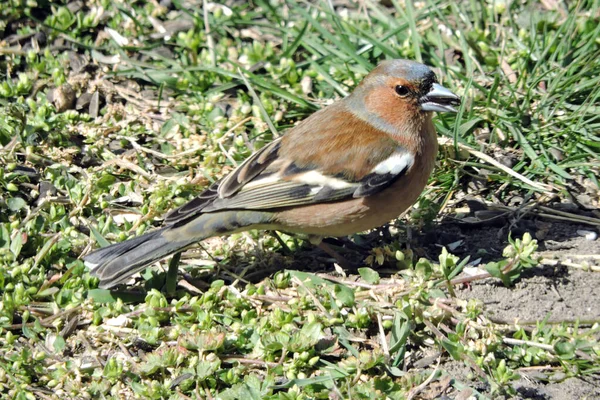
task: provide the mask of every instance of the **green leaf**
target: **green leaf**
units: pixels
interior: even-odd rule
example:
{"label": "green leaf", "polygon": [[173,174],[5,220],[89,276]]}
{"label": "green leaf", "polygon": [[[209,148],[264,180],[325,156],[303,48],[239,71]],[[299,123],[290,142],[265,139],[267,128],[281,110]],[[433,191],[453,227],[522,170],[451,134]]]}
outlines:
{"label": "green leaf", "polygon": [[433,271],[433,269],[430,261],[424,258],[420,258],[418,262],[416,264],[414,268],[418,275],[422,276],[425,280],[429,279]]}
{"label": "green leaf", "polygon": [[65,349],[66,345],[65,339],[61,335],[57,335],[54,340],[53,344],[54,350],[58,353],[60,353]]}
{"label": "green leaf", "polygon": [[291,270],[287,271],[291,277],[296,277],[302,281],[306,286],[311,288],[320,285],[324,286],[328,286],[332,285],[332,282],[322,278],[314,274],[300,271]]}
{"label": "green leaf", "polygon": [[322,332],[322,327],[321,323],[314,321],[304,325],[301,330],[301,334],[315,342],[318,341],[321,336]]}
{"label": "green leaf", "polygon": [[16,212],[26,207],[26,201],[23,199],[19,197],[11,197],[6,200],[7,205],[10,210],[14,212]]}
{"label": "green leaf", "polygon": [[573,343],[565,341],[560,341],[556,343],[555,343],[553,347],[554,347],[554,351],[563,359],[571,359],[575,357],[575,347]]}
{"label": "green leaf", "polygon": [[322,335],[322,327],[321,323],[315,321],[304,325],[300,331],[295,333],[290,341],[289,345],[291,351],[298,352],[308,350],[315,346],[318,342]]}
{"label": "green leaf", "polygon": [[406,375],[406,373],[399,368],[394,366],[390,367],[388,367],[387,370],[392,376],[399,377]]}
{"label": "green leaf", "polygon": [[167,120],[161,127],[160,131],[160,135],[163,136],[170,132],[174,127],[179,125],[177,120],[173,118]]}
{"label": "green leaf", "polygon": [[518,278],[519,271],[514,270],[510,272],[510,276],[501,271],[507,266],[508,262],[507,260],[503,260],[499,262],[492,262],[488,263],[485,267],[487,272],[494,277],[501,279],[505,286],[510,286],[512,282]]}
{"label": "green leaf", "polygon": [[245,382],[234,385],[231,388],[219,393],[218,398],[224,400],[244,399],[247,400],[259,400],[265,397],[261,394],[260,387],[260,381],[251,374],[244,379]]}
{"label": "green leaf", "polygon": [[430,299],[441,298],[447,298],[447,296],[445,292],[440,289],[436,288],[434,288],[429,291],[428,296]]}
{"label": "green leaf", "polygon": [[36,294],[36,297],[40,298],[50,296],[55,294],[61,290],[57,287],[49,287],[41,291]]}
{"label": "green leaf", "polygon": [[290,336],[279,330],[275,332],[268,332],[260,336],[260,340],[264,347],[266,351],[271,352],[275,352],[280,350],[289,345],[290,340]]}
{"label": "green leaf", "polygon": [[95,184],[97,188],[102,190],[105,191],[109,189],[111,185],[115,183],[116,179],[113,175],[109,174],[103,174],[96,182]]}
{"label": "green leaf", "polygon": [[470,256],[468,256],[460,262],[450,273],[448,276],[448,279],[451,279],[458,275],[463,269],[470,259]]}
{"label": "green leaf", "polygon": [[310,385],[319,384],[323,384],[330,388],[333,383],[334,385],[334,379],[339,379],[349,375],[347,373],[342,371],[336,370],[327,370],[326,374],[315,376],[310,378],[302,379],[294,379],[273,387],[275,389],[280,389],[289,388],[294,386],[303,387]]}
{"label": "green leaf", "polygon": [[399,353],[404,353],[404,345],[406,345],[406,341],[410,332],[410,322],[403,318],[399,312],[395,312],[390,341],[390,354]]}
{"label": "green leaf", "polygon": [[462,137],[466,135],[469,132],[479,123],[483,121],[483,118],[479,117],[477,117],[460,125],[458,129],[459,135]]}
{"label": "green leaf", "polygon": [[358,54],[357,49],[355,48],[345,40],[339,40],[344,36],[340,35],[336,35],[330,32],[321,22],[316,20],[303,8],[299,7],[295,9],[302,15],[303,19],[307,21],[325,38],[335,44],[335,48],[339,49],[344,55],[353,60],[365,68],[367,71],[372,69],[373,65],[365,58]]}
{"label": "green leaf", "polygon": [[200,381],[204,381],[205,380],[216,372],[220,368],[221,362],[219,358],[217,358],[213,361],[209,361],[205,360],[199,362],[196,368],[197,379]]}
{"label": "green leaf", "polygon": [[340,284],[336,284],[334,288],[335,298],[342,303],[342,305],[346,307],[350,307],[354,306],[355,302],[355,298],[354,293],[350,288],[345,285]]}
{"label": "green leaf", "polygon": [[499,267],[497,262],[490,262],[485,265],[485,267],[486,271],[492,276],[498,278],[502,278],[502,272]]}
{"label": "green leaf", "polygon": [[154,373],[164,368],[164,363],[162,357],[153,353],[151,353],[146,356],[145,362],[140,366],[140,372],[144,375],[149,375]]}
{"label": "green leaf", "polygon": [[[39,264],[44,258],[52,248],[52,247],[56,245],[60,246],[60,240],[58,243],[51,239],[49,239],[44,243],[43,247],[39,250],[38,251],[36,256],[34,266],[38,266]],[[67,244],[69,244],[68,241]]]}
{"label": "green leaf", "polygon": [[112,303],[116,302],[116,297],[114,297],[110,290],[104,289],[90,289],[88,292],[88,298],[89,298],[95,301],[93,302],[100,303]]}
{"label": "green leaf", "polygon": [[284,58],[290,57],[296,50],[297,48],[300,44],[306,31],[309,24],[309,23],[305,21],[304,24],[298,33],[292,44],[288,46],[285,49],[281,57]]}
{"label": "green leaf", "polygon": [[441,343],[442,345],[455,360],[461,360],[464,351],[463,347],[460,343],[456,342],[452,342],[447,339],[442,339]]}
{"label": "green leaf", "polygon": [[210,287],[213,289],[219,289],[225,285],[225,283],[224,281],[219,279],[220,280],[215,280],[212,282]]}
{"label": "green leaf", "polygon": [[13,238],[10,244],[10,249],[12,253],[13,253],[15,257],[18,257],[22,248],[23,244],[23,234],[19,231]]}
{"label": "green leaf", "polygon": [[5,224],[1,224],[3,225],[0,225],[0,248],[9,248],[10,240],[10,235],[8,230]]}
{"label": "green leaf", "polygon": [[223,332],[206,331],[193,335],[187,335],[181,339],[181,344],[182,346],[189,349],[209,351],[215,351],[223,347],[225,340],[225,333]]}
{"label": "green leaf", "polygon": [[110,244],[93,225],[89,225],[90,230],[92,233],[97,243],[102,247],[106,247],[110,245]]}
{"label": "green leaf", "polygon": [[373,284],[378,284],[380,280],[380,277],[378,273],[374,270],[370,268],[366,267],[362,268],[359,268],[358,271],[363,280],[368,283]]}

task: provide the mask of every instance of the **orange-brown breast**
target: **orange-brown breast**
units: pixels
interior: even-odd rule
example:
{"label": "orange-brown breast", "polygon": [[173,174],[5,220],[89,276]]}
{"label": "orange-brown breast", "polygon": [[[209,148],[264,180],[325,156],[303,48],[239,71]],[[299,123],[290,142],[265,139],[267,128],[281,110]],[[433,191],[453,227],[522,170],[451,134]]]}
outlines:
{"label": "orange-brown breast", "polygon": [[420,139],[414,165],[404,175],[388,188],[377,194],[369,197],[336,202],[318,204],[295,208],[283,211],[276,215],[277,229],[285,231],[324,236],[344,236],[374,228],[380,226],[401,215],[414,203],[424,188],[434,165],[437,152],[437,136],[430,115],[423,121],[421,132],[416,136]]}

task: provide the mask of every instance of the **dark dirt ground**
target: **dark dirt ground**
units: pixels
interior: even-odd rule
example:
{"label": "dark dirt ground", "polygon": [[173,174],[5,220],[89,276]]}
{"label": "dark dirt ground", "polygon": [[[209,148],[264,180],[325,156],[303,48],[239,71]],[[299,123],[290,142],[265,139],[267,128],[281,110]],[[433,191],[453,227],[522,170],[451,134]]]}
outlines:
{"label": "dark dirt ground", "polygon": [[[539,320],[549,317],[549,321],[562,320],[600,320],[600,297],[595,295],[600,287],[600,273],[565,266],[564,262],[580,263],[586,259],[582,256],[600,256],[600,240],[589,240],[576,233],[581,230],[594,231],[588,226],[565,224],[552,224],[545,238],[539,241],[538,254],[546,260],[554,259],[558,261],[557,265],[542,265],[524,272],[514,287],[505,287],[501,282],[492,279],[474,282],[468,287],[461,288],[458,292],[459,296],[466,299],[475,298],[484,301],[488,315],[496,320],[503,320],[513,324],[516,320],[526,321]],[[461,230],[451,226],[448,230],[465,241],[462,247],[467,254],[482,249],[487,250],[488,256],[494,254],[501,255],[503,249],[509,243],[499,238],[506,238],[506,233],[502,234],[502,228],[489,228]],[[455,254],[462,255],[458,249]],[[535,237],[535,232],[529,232]]]}
{"label": "dark dirt ground", "polygon": [[[581,236],[578,230],[595,231],[594,227],[560,223],[550,225],[543,224],[546,231],[545,237],[539,241],[538,254],[547,259],[560,260],[556,265],[541,265],[525,272],[513,287],[505,287],[498,280],[488,279],[474,282],[459,289],[456,294],[463,299],[475,298],[483,301],[487,317],[497,322],[504,321],[508,324],[513,324],[517,321],[530,325],[547,318],[550,323],[560,321],[600,321],[600,272],[588,271],[564,265],[571,262],[579,264],[589,256],[590,265],[598,265],[599,261],[590,259],[600,254],[600,239],[589,240]],[[576,378],[561,379],[560,375],[549,376],[542,372],[520,372],[521,378],[514,383],[518,399],[530,399],[541,400],[600,399],[600,381],[593,376],[585,380]],[[490,228],[466,229],[455,224],[436,228],[435,236],[448,241],[464,240],[463,244],[453,253],[463,256],[467,254],[481,254],[480,248],[487,251],[483,258],[494,259],[494,255],[500,256],[506,244],[504,228]],[[452,377],[483,393],[490,389],[477,380],[470,368],[461,362],[448,360],[439,367]],[[530,233],[535,237],[535,227]],[[428,253],[435,250],[429,246]]]}

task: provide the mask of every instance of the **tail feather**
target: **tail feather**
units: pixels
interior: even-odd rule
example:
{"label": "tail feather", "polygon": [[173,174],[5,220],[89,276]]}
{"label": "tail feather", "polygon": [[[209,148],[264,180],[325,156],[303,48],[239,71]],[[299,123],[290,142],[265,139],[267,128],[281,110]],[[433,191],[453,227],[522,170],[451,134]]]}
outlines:
{"label": "tail feather", "polygon": [[126,241],[114,244],[98,250],[84,257],[85,264],[90,268],[92,274],[100,279],[99,287],[109,289],[125,281],[134,274],[142,270],[145,266],[162,259],[183,249],[194,243],[214,235],[229,233],[248,229],[252,227],[260,227],[267,226],[273,218],[273,214],[268,212],[250,211],[235,211],[231,210],[212,214],[203,214],[189,220],[184,223],[165,227]]}
{"label": "tail feather", "polygon": [[101,249],[84,257],[85,264],[91,268],[91,273],[100,279],[100,288],[108,289],[122,283],[134,274],[140,271],[146,266],[178,251],[188,246],[197,240],[175,241],[165,239],[162,235],[165,229],[163,228],[126,241],[114,244]]}

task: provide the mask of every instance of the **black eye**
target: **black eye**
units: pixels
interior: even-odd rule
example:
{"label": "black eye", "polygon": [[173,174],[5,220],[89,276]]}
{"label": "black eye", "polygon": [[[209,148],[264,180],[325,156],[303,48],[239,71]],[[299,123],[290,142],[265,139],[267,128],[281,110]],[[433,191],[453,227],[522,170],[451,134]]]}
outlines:
{"label": "black eye", "polygon": [[395,91],[399,96],[404,97],[408,95],[409,93],[409,91],[407,87],[401,85],[397,85],[396,87],[395,85]]}

